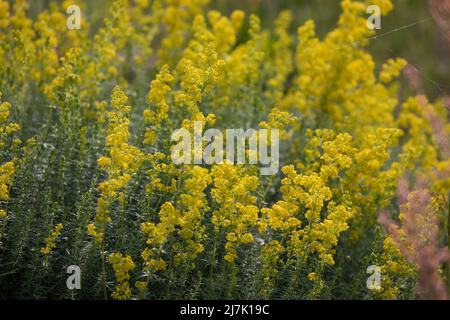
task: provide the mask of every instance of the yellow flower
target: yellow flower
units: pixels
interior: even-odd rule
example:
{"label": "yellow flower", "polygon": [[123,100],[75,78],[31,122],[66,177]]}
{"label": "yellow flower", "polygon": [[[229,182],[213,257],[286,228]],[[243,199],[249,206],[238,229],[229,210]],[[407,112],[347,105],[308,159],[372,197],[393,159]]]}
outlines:
{"label": "yellow flower", "polygon": [[102,167],[106,167],[110,165],[111,163],[111,159],[103,156],[101,157],[97,160],[99,166]]}
{"label": "yellow flower", "polygon": [[9,185],[11,182],[13,175],[15,171],[14,164],[13,162],[8,162],[0,166],[0,201],[7,201],[9,198]]}
{"label": "yellow flower", "polygon": [[135,284],[136,288],[141,291],[143,291],[147,289],[147,283],[144,281],[137,281]]}
{"label": "yellow flower", "polygon": [[[12,134],[20,129],[20,126],[16,123],[12,122],[8,122],[10,114],[10,110],[11,106],[8,102],[1,102],[2,94],[0,91],[0,150],[6,154],[7,150],[3,150],[6,141]],[[15,163],[16,159],[12,160],[0,165],[0,201],[8,202],[9,198],[9,193],[12,182],[16,169]],[[0,219],[4,219],[7,215],[6,210],[0,208]],[[20,140],[14,138],[13,144],[19,144]],[[2,236],[0,233],[0,237]]]}
{"label": "yellow flower", "polygon": [[307,277],[309,278],[307,279],[314,282],[317,281],[319,279],[319,275],[318,277],[317,273],[313,272],[311,273],[309,273]]}
{"label": "yellow flower", "polygon": [[387,83],[391,82],[394,78],[398,77],[403,68],[407,65],[406,61],[402,59],[390,59],[382,66],[382,70],[380,74],[380,79],[383,83]]}
{"label": "yellow flower", "polygon": [[232,24],[235,30],[238,30],[241,26],[245,17],[245,13],[242,11],[240,10],[236,10],[232,12],[231,18]]}
{"label": "yellow flower", "polygon": [[129,284],[130,275],[129,272],[135,269],[135,264],[130,256],[124,256],[123,254],[115,252],[108,256],[108,262],[112,265],[115,275],[116,279],[116,283],[115,290],[112,294],[113,299],[120,300],[125,300],[130,298],[132,293]]}
{"label": "yellow flower", "polygon": [[102,232],[98,232],[96,226],[93,224],[88,224],[87,229],[87,234],[93,238],[94,238],[97,243],[100,244],[103,242],[103,234]]}
{"label": "yellow flower", "polygon": [[169,104],[168,106],[167,96],[171,89],[170,84],[174,81],[174,77],[171,74],[168,66],[164,65],[156,77],[156,79],[152,81],[150,90],[147,97],[147,104],[154,106],[155,110],[145,109],[143,116],[146,121],[157,129],[159,129],[163,121],[167,119],[169,110]]}
{"label": "yellow flower", "polygon": [[255,191],[259,186],[259,180],[254,176],[246,175],[243,169],[228,163],[223,163],[213,167],[211,171],[211,175],[213,179],[213,187],[211,194],[214,200],[219,204],[219,208],[213,212],[212,218],[212,222],[217,230],[223,228],[226,232],[227,243],[225,245],[226,254],[224,259],[233,265],[237,255],[237,250],[240,244],[248,243],[253,241],[253,237],[249,232],[258,225],[258,208],[254,205],[257,199],[251,193]]}
{"label": "yellow flower", "polygon": [[98,187],[101,192],[101,196],[97,201],[96,215],[95,220],[95,229],[88,226],[88,233],[99,243],[103,242],[105,224],[111,221],[109,209],[110,205],[116,200],[123,204],[125,203],[124,194],[120,192],[131,181],[131,175],[139,170],[143,160],[143,154],[138,148],[128,144],[128,139],[130,138],[128,112],[130,111],[130,107],[126,105],[128,98],[125,94],[119,87],[115,87],[111,97],[111,101],[112,111],[108,112],[108,118],[109,122],[108,131],[108,135],[106,138],[106,149],[109,156],[101,156],[97,161],[100,168],[108,174],[108,179],[100,183]]}
{"label": "yellow flower", "polygon": [[50,254],[56,247],[56,243],[55,243],[57,239],[60,235],[63,228],[63,224],[57,224],[54,228],[52,232],[50,234],[45,240],[45,247],[40,248],[40,252],[45,256]]}

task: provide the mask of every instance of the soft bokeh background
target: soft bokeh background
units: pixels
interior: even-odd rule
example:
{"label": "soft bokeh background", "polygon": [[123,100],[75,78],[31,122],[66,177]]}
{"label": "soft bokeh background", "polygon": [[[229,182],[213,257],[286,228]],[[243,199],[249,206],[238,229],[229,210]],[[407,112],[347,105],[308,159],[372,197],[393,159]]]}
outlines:
{"label": "soft bokeh background", "polygon": [[[434,19],[430,10],[433,3],[426,0],[394,0],[394,11],[388,16],[382,18],[380,36],[371,42],[370,49],[379,63],[391,57],[403,57],[410,63],[421,78],[427,94],[432,98],[450,93],[450,45],[444,35],[450,30],[443,30]],[[292,10],[294,14],[294,31],[298,25],[309,19],[313,19],[316,23],[318,34],[323,36],[335,27],[340,11],[340,1],[334,0],[250,0],[246,1],[238,0],[213,0],[212,6],[227,11],[237,8],[243,9],[248,12],[256,12],[264,19],[264,24],[270,24],[274,19],[279,11],[286,9]],[[445,0],[438,0],[439,5],[450,2]],[[446,18],[450,26],[450,10]]]}
{"label": "soft bokeh background", "polygon": [[[402,57],[408,60],[414,71],[423,84],[425,93],[432,99],[450,94],[450,39],[448,35],[450,31],[450,0],[394,0],[395,9],[390,15],[382,18],[382,29],[378,38],[373,40],[369,48],[376,60],[380,63],[391,57]],[[293,36],[297,27],[308,19],[312,19],[316,22],[318,34],[322,37],[335,26],[340,12],[339,0],[211,0],[209,7],[228,14],[235,9],[240,9],[250,13],[257,13],[263,20],[263,25],[270,26],[279,12],[285,9],[291,9],[294,15]],[[88,6],[87,15],[94,28],[100,25],[110,6],[112,0],[91,0],[86,2]],[[48,6],[50,0],[32,0],[31,5],[31,10],[34,15]],[[439,22],[430,12],[433,7],[440,10]]]}

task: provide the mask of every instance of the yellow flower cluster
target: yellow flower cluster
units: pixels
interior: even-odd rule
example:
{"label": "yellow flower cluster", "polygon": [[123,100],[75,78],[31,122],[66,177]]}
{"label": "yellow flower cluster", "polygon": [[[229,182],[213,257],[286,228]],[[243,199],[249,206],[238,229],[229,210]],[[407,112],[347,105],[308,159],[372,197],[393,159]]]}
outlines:
{"label": "yellow flower cluster", "polygon": [[236,32],[241,26],[245,15],[242,11],[238,10],[233,12],[230,19],[226,16],[222,16],[219,11],[214,10],[208,12],[207,16],[213,33],[215,38],[215,46],[217,49],[217,53],[222,56],[228,53],[236,41]]}
{"label": "yellow flower cluster", "polygon": [[257,225],[259,209],[256,205],[256,198],[252,193],[259,187],[259,182],[256,176],[247,175],[242,168],[226,162],[213,167],[211,171],[211,176],[213,180],[213,188],[211,191],[211,195],[218,205],[218,207],[212,214],[212,223],[217,231],[224,230],[226,234],[226,241],[225,248],[226,252],[224,259],[233,265],[238,257],[238,249],[240,245],[245,244],[252,243],[254,238],[252,233]]}
{"label": "yellow flower cluster", "polygon": [[[57,71],[56,76],[50,84],[44,88],[44,91],[51,100],[55,103],[63,105],[69,104],[78,98],[73,91],[73,87],[76,87],[82,79],[76,69],[81,67],[80,59],[81,57],[81,49],[77,48],[71,48],[61,60],[62,66]],[[68,121],[70,119],[63,119],[64,121]],[[63,117],[68,115],[64,114]]]}
{"label": "yellow flower cluster", "polygon": [[204,191],[211,182],[208,170],[197,166],[187,168],[187,176],[183,188],[187,191],[181,195],[176,205],[181,208],[177,210],[172,203],[167,202],[162,205],[159,214],[159,221],[157,224],[150,222],[141,223],[141,231],[147,238],[147,247],[142,253],[142,257],[147,267],[154,272],[166,269],[166,263],[160,256],[163,246],[168,242],[169,236],[177,234],[180,238],[180,241],[173,243],[173,249],[175,252],[173,259],[176,264],[187,263],[193,268],[193,262],[199,254],[203,252],[204,248],[202,243],[206,237],[203,222],[203,214],[208,208],[208,203]]}
{"label": "yellow flower cluster", "polygon": [[153,127],[146,129],[144,143],[152,145],[152,144],[156,143],[156,132],[160,130],[162,122],[168,119],[169,106],[166,96],[171,89],[169,85],[175,79],[170,73],[168,65],[164,65],[156,77],[156,79],[152,81],[150,90],[147,99],[147,103],[154,106],[154,111],[149,109],[144,109],[143,116],[144,120]]}
{"label": "yellow flower cluster", "polygon": [[184,107],[193,118],[198,121],[202,120],[198,106],[205,94],[210,90],[212,86],[219,78],[220,71],[224,63],[224,60],[219,59],[214,41],[215,37],[207,28],[205,20],[203,16],[197,15],[193,23],[193,38],[189,43],[178,63],[176,70],[178,74],[180,85],[180,90],[175,95],[175,101],[178,108]]}
{"label": "yellow flower cluster", "polygon": [[203,9],[209,2],[209,0],[169,0],[165,6],[162,15],[161,20],[167,29],[166,35],[161,44],[161,48],[158,53],[163,64],[167,64],[173,67],[180,57],[180,56],[188,38],[188,30],[190,30],[192,22],[197,15],[201,13]]}
{"label": "yellow flower cluster", "polygon": [[124,256],[123,254],[115,252],[108,256],[108,262],[112,265],[115,275],[116,279],[116,283],[115,290],[112,294],[112,298],[118,300],[128,300],[131,296],[131,290],[129,284],[130,275],[129,272],[135,269],[135,264],[130,256]]}
{"label": "yellow flower cluster", "polygon": [[293,43],[288,30],[292,21],[292,13],[289,11],[282,11],[274,23],[275,27],[274,33],[276,37],[273,43],[273,49],[274,55],[272,63],[269,64],[272,77],[267,82],[269,90],[266,93],[267,97],[276,105],[280,102],[284,94],[284,86],[290,73],[294,70],[293,63],[293,57],[291,48]]}
{"label": "yellow flower cluster", "polygon": [[433,138],[431,126],[427,119],[424,106],[420,103],[419,98],[409,98],[402,106],[401,112],[397,120],[398,127],[409,134],[409,139],[403,146],[402,152],[399,157],[405,167],[410,170],[421,166],[425,169],[428,169],[437,164],[437,160],[438,156],[436,143]]}
{"label": "yellow flower cluster", "polygon": [[263,290],[262,294],[266,296],[270,296],[270,290],[275,286],[274,280],[277,276],[278,272],[284,266],[283,261],[280,255],[285,252],[285,248],[281,245],[279,241],[274,240],[266,244],[262,249],[261,256],[262,270],[262,274],[263,280],[266,286]]}
{"label": "yellow flower cluster", "polygon": [[[259,81],[261,81],[260,70],[263,66],[263,60],[265,56],[263,50],[265,37],[260,27],[260,21],[257,16],[251,15],[249,19],[249,40],[223,55],[223,61],[221,67],[222,72],[220,77],[217,82],[217,90],[214,91],[214,97],[215,101],[213,107],[216,112],[222,114],[224,118],[229,116],[230,112],[235,111],[249,117],[253,115],[245,113],[250,105],[255,104],[252,100],[252,93],[256,94]],[[245,15],[239,11],[234,11],[231,17],[232,24],[235,25],[234,30],[235,34],[238,33],[241,23],[232,22],[236,20],[240,21]]]}
{"label": "yellow flower cluster", "polygon": [[[262,216],[259,226],[260,232],[267,234],[272,230],[279,236],[263,246],[263,252],[268,252],[270,258],[264,261],[263,270],[273,270],[264,274],[264,280],[271,288],[274,284],[277,272],[272,272],[280,263],[286,267],[292,264],[303,265],[311,263],[316,256],[319,265],[315,269],[318,278],[325,266],[331,266],[335,264],[334,256],[341,234],[348,229],[351,219],[355,217],[356,211],[345,195],[341,193],[340,188],[334,188],[334,181],[352,167],[355,150],[350,134],[336,134],[329,130],[318,130],[314,133],[310,133],[310,139],[305,149],[305,161],[297,167],[305,173],[299,174],[293,165],[282,167],[283,177],[280,189],[283,194],[282,199],[269,208],[261,208]],[[311,294],[316,297],[320,292],[322,281],[319,277]],[[281,261],[281,252],[286,252],[285,257]],[[275,243],[277,251],[271,249]]]}
{"label": "yellow flower cluster", "polygon": [[268,121],[264,121],[259,124],[260,127],[264,129],[268,129],[270,134],[270,129],[275,129],[279,130],[279,140],[289,140],[289,133],[285,130],[290,124],[294,124],[297,120],[291,113],[281,110],[277,108],[272,108],[268,116]]}
{"label": "yellow flower cluster", "polygon": [[[1,103],[2,95],[0,91],[0,149],[2,152],[6,145],[8,137],[20,129],[20,127],[17,123],[13,122],[9,122],[10,111],[11,105],[7,102]],[[14,160],[6,162],[0,165],[0,202],[7,202],[9,199],[9,190],[15,170]],[[0,207],[0,219],[6,218],[7,214],[6,210]],[[20,141],[15,141],[15,143],[20,143]],[[2,156],[1,158],[2,162],[4,160]]]}
{"label": "yellow flower cluster", "polygon": [[[5,202],[9,200],[9,185],[11,184],[13,175],[14,175],[15,170],[14,163],[12,162],[8,162],[0,166],[0,201],[5,201]],[[0,209],[0,219],[5,218],[7,214],[5,210],[4,209]]]}
{"label": "yellow flower cluster", "polygon": [[[375,64],[371,56],[361,49],[367,44],[367,38],[374,32],[366,27],[366,19],[365,14],[366,4],[356,1],[345,0],[340,3],[343,9],[337,28],[331,32],[321,41],[316,37],[314,22],[310,20],[298,29],[298,45],[295,59],[299,75],[295,79],[296,85],[291,92],[286,95],[281,103],[284,108],[294,108],[303,113],[308,121],[313,121],[319,127],[327,127],[331,124],[339,129],[352,132],[355,137],[365,136],[363,128],[384,123],[387,127],[393,122],[392,115],[397,102],[395,95],[388,91],[386,87],[376,82],[374,74]],[[383,15],[390,10],[388,5],[383,4]],[[389,70],[392,78],[399,73]],[[400,71],[402,64],[398,63],[395,71]],[[342,68],[334,68],[337,64]]]}
{"label": "yellow flower cluster", "polygon": [[[166,202],[161,207],[159,214],[159,218],[160,222],[157,224],[150,222],[141,223],[141,231],[147,238],[147,248],[142,253],[142,257],[146,266],[153,272],[164,270],[166,267],[166,263],[159,256],[162,250],[162,248],[169,236],[174,230],[176,226],[180,224],[181,218],[180,212],[174,207],[172,203]],[[157,250],[153,250],[155,246]]]}
{"label": "yellow flower cluster", "polygon": [[154,152],[146,155],[146,160],[150,165],[150,169],[146,171],[146,173],[150,181],[145,187],[146,192],[149,197],[157,195],[166,194],[173,194],[176,192],[177,184],[177,178],[180,174],[180,171],[173,163],[167,162],[170,161],[170,157],[160,152]]}
{"label": "yellow flower cluster", "polygon": [[187,169],[188,178],[185,181],[184,185],[185,193],[180,195],[179,203],[183,209],[178,234],[183,241],[174,247],[177,252],[174,257],[175,263],[179,264],[183,262],[189,262],[193,268],[193,262],[204,250],[203,242],[207,236],[205,228],[203,224],[204,215],[209,209],[207,197],[205,193],[206,188],[211,184],[212,179],[207,169],[196,166]]}
{"label": "yellow flower cluster", "polygon": [[395,282],[402,279],[415,279],[417,271],[415,267],[408,262],[401,252],[397,243],[393,240],[391,236],[387,236],[383,242],[383,250],[380,259],[381,274],[382,276],[381,288],[375,291],[375,295],[380,298],[390,300],[397,299],[400,291],[400,289]]}
{"label": "yellow flower cluster", "polygon": [[[10,112],[11,104],[7,102],[4,102],[0,104],[0,148],[4,148],[7,137],[21,129],[20,128],[20,127],[17,123],[13,122],[8,122],[10,116]],[[0,103],[1,101],[2,95],[0,91]]]}
{"label": "yellow flower cluster", "polygon": [[[15,92],[20,89],[19,85],[28,85],[32,83],[43,88],[47,87],[49,82],[56,76],[59,65],[59,56],[64,56],[69,49],[79,45],[87,40],[87,28],[80,30],[69,30],[66,26],[66,20],[65,9],[73,3],[82,7],[85,5],[80,1],[65,1],[61,4],[52,3],[49,9],[40,13],[35,22],[26,15],[31,5],[25,0],[19,0],[9,5],[8,1],[1,0],[0,5],[2,12],[0,19],[1,38],[0,45],[0,58],[11,63],[1,65],[0,69],[2,88],[9,88]],[[13,77],[14,82],[7,83],[6,76]],[[84,26],[89,27],[86,21]]]}
{"label": "yellow flower cluster", "polygon": [[[100,183],[98,187],[101,193],[101,195],[97,202],[95,225],[88,225],[88,233],[100,243],[104,235],[104,225],[112,220],[109,214],[109,208],[116,199],[123,204],[125,203],[125,195],[122,190],[127,186],[131,179],[133,174],[138,171],[143,160],[143,152],[128,143],[130,136],[129,129],[129,120],[127,115],[131,108],[126,105],[128,99],[124,92],[115,86],[111,98],[112,111],[108,112],[109,125],[106,141],[106,149],[109,156],[101,156],[98,160],[99,167],[107,173],[108,179]],[[100,228],[100,234],[97,230],[97,224]]]}
{"label": "yellow flower cluster", "polygon": [[390,59],[382,66],[382,70],[379,76],[381,81],[384,83],[388,83],[399,76],[401,74],[400,73],[407,64],[407,62],[403,59]]}
{"label": "yellow flower cluster", "polygon": [[56,243],[55,243],[57,239],[61,234],[61,230],[63,229],[63,225],[60,223],[55,226],[53,230],[50,234],[45,240],[45,247],[40,248],[40,252],[45,256],[49,255],[56,247]]}
{"label": "yellow flower cluster", "polygon": [[[315,173],[308,175],[298,175],[293,166],[288,166],[283,168],[283,172],[286,176],[282,181],[282,185],[283,199],[278,202],[271,208],[261,209],[264,216],[262,223],[264,229],[269,226],[275,230],[278,230],[290,238],[288,245],[288,249],[291,254],[302,259],[306,259],[310,253],[317,253],[319,257],[325,264],[332,265],[334,264],[333,256],[334,252],[333,247],[337,245],[340,233],[348,229],[348,221],[353,215],[352,211],[344,205],[336,205],[332,200],[332,193],[329,187],[327,187],[328,177],[327,175],[321,177]],[[304,208],[304,215],[308,224],[302,227],[300,215],[300,208]],[[325,219],[321,220],[321,212],[326,208],[327,214]]]}

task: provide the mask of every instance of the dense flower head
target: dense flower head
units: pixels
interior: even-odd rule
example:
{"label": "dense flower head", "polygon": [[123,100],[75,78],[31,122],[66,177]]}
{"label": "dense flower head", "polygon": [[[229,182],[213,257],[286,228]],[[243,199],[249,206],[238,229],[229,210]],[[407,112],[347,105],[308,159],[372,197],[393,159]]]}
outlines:
{"label": "dense flower head", "polygon": [[[7,155],[7,144],[19,144],[21,140],[15,139],[11,142],[12,138],[16,132],[20,131],[20,125],[10,120],[10,116],[11,104],[7,102],[2,102],[2,94],[0,91],[0,150],[3,154],[0,158],[0,202],[7,202],[9,199],[10,188],[13,181],[14,174],[16,170],[15,159],[9,159],[4,157]],[[0,219],[5,219],[7,216],[7,211],[0,206]],[[0,239],[2,235],[0,231]]]}
{"label": "dense flower head", "polygon": [[131,297],[131,290],[129,286],[128,280],[130,279],[130,272],[135,268],[135,264],[130,256],[124,256],[123,254],[115,252],[110,255],[108,259],[109,264],[111,264],[115,274],[117,283],[116,284],[115,290],[112,294],[112,297],[117,300],[125,300]]}
{"label": "dense flower head", "polygon": [[58,224],[54,227],[53,231],[50,234],[45,240],[45,247],[42,247],[40,251],[44,256],[49,255],[52,251],[52,250],[56,248],[56,242],[55,244],[56,239],[60,236],[63,226],[62,224]]}

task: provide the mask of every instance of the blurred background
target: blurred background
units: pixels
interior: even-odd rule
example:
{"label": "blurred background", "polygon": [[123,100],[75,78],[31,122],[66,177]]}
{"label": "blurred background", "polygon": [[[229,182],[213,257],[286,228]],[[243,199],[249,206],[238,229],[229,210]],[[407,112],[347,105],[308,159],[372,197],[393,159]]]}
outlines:
{"label": "blurred background", "polygon": [[[379,65],[388,58],[399,57],[405,58],[410,64],[410,72],[415,79],[407,79],[414,82],[412,90],[425,92],[431,99],[450,94],[450,0],[393,0],[394,10],[387,16],[382,18],[381,25],[382,29],[378,31],[379,37],[371,41],[369,48]],[[265,25],[270,25],[274,20],[278,12],[284,9],[291,9],[294,14],[294,23],[292,33],[296,30],[297,26],[312,18],[316,23],[318,34],[322,37],[335,27],[340,13],[340,0],[253,0],[212,0],[212,6],[226,12],[238,8],[250,12],[258,13]]]}
{"label": "blurred background", "polygon": [[[388,16],[382,18],[380,36],[371,42],[369,49],[379,65],[390,57],[401,57],[406,59],[410,65],[409,73],[413,78],[406,79],[412,84],[410,89],[417,92],[426,93],[431,100],[445,96],[450,95],[450,0],[394,0],[394,11]],[[278,13],[286,8],[292,10],[294,18],[292,31],[294,35],[298,26],[310,18],[315,20],[318,34],[322,37],[335,26],[341,10],[339,0],[211,0],[208,8],[218,10],[224,13],[230,13],[237,8],[250,13],[256,13],[262,18],[263,26],[270,27]],[[110,5],[113,0],[87,0],[88,10],[87,15],[94,28],[99,26]],[[32,15],[36,16],[40,11],[47,7],[52,0],[30,0]]]}

